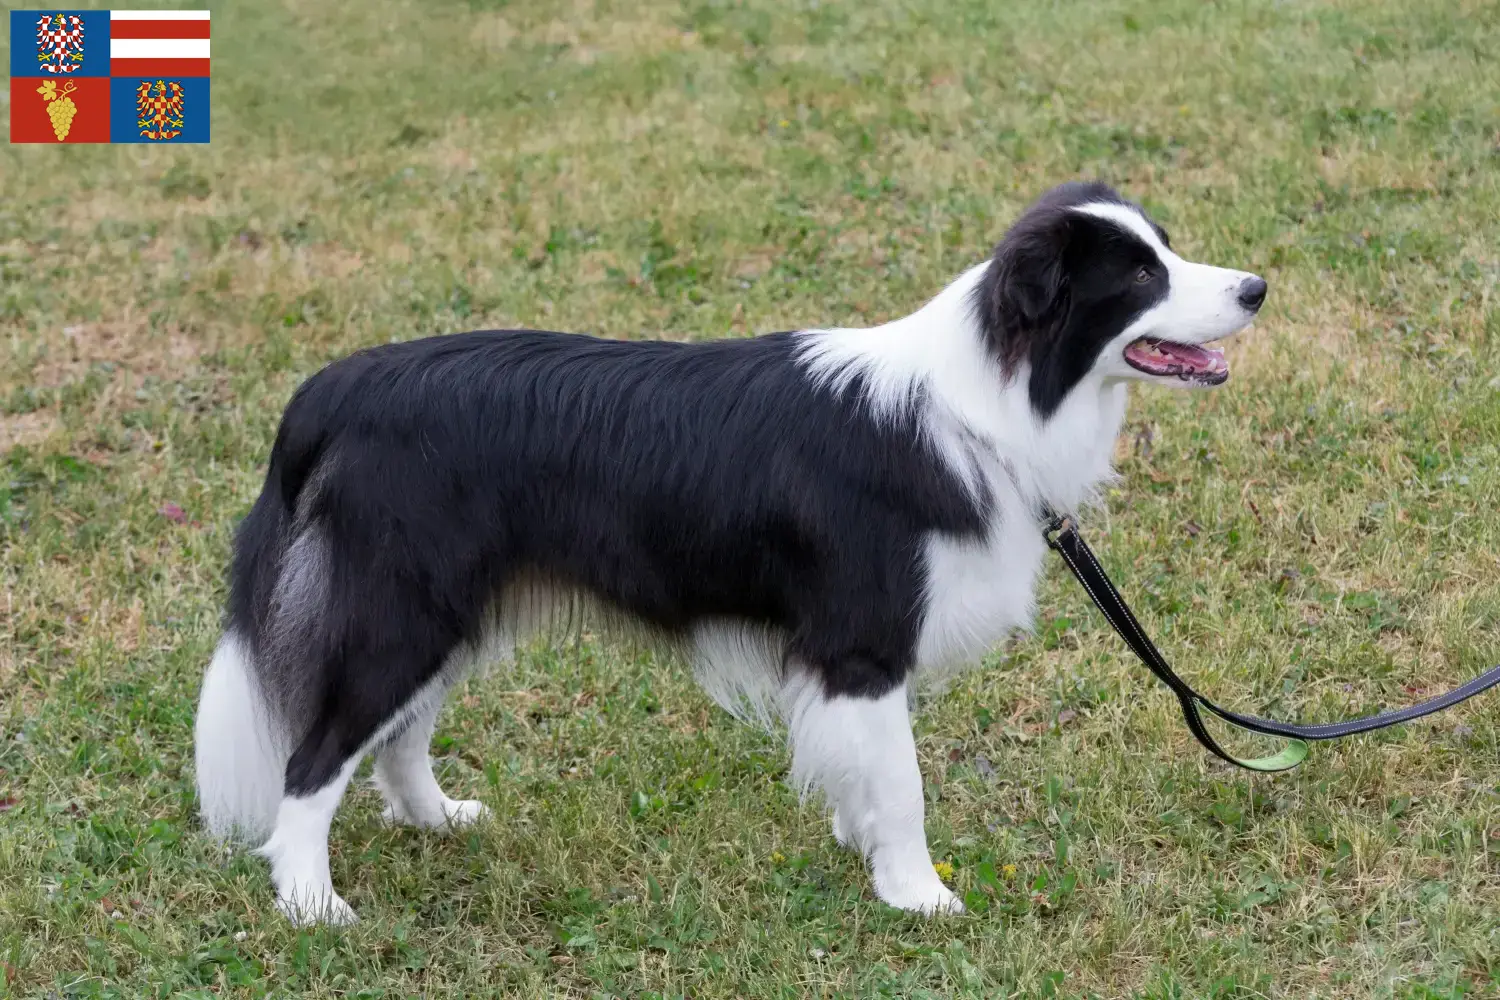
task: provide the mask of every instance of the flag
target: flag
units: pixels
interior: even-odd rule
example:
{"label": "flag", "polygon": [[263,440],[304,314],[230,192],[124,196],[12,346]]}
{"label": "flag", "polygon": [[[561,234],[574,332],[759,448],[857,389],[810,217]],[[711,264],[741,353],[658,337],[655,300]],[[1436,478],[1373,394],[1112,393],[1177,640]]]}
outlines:
{"label": "flag", "polygon": [[208,143],[210,133],[210,23],[208,11],[16,11],[11,11],[10,119],[11,143]]}

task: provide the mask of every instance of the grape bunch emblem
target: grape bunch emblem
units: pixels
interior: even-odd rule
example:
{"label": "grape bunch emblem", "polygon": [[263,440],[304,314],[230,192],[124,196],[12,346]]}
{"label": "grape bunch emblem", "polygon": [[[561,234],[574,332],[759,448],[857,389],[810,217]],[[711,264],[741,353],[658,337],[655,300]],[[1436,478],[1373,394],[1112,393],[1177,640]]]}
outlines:
{"label": "grape bunch emblem", "polygon": [[72,81],[68,81],[60,92],[55,81],[45,80],[37,90],[46,104],[46,108],[54,133],[59,141],[63,141],[69,133],[72,122],[79,109],[69,95],[77,87]]}

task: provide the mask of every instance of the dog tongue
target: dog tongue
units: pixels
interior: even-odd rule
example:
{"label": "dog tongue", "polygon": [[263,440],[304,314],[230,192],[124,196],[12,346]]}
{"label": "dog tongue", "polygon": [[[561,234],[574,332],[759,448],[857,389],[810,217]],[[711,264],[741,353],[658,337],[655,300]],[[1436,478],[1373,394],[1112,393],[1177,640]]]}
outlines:
{"label": "dog tongue", "polygon": [[1217,351],[1211,352],[1197,345],[1173,343],[1166,341],[1160,341],[1156,345],[1159,351],[1194,368],[1212,368],[1217,359],[1221,359],[1222,355]]}
{"label": "dog tongue", "polygon": [[1198,345],[1179,343],[1151,338],[1143,338],[1130,344],[1125,353],[1130,361],[1145,370],[1166,373],[1173,373],[1186,371],[1213,373],[1226,368],[1224,357],[1221,351],[1208,349]]}

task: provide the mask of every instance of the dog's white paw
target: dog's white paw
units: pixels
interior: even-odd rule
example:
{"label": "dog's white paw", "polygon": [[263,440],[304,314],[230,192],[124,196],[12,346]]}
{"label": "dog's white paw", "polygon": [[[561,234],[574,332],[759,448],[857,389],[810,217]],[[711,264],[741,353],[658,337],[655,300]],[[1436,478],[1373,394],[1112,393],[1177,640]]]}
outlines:
{"label": "dog's white paw", "polygon": [[444,811],[447,825],[456,829],[491,818],[493,814],[489,808],[478,800],[449,800],[444,803]]}
{"label": "dog's white paw", "polygon": [[911,880],[894,885],[882,885],[876,882],[876,893],[882,901],[894,907],[924,915],[959,914],[965,912],[965,907],[958,897],[934,875],[931,881],[923,881],[920,885]]}
{"label": "dog's white paw", "polygon": [[293,925],[301,927],[316,925],[335,926],[345,926],[357,923],[359,919],[352,907],[330,887],[326,888],[315,886],[295,886],[286,893],[279,895],[276,904],[277,908]]}
{"label": "dog's white paw", "polygon": [[433,803],[431,807],[418,810],[411,808],[402,802],[388,798],[383,811],[383,819],[389,825],[403,825],[426,829],[457,829],[489,818],[493,812],[479,800],[454,800],[445,798],[439,803]]}
{"label": "dog's white paw", "polygon": [[874,886],[877,896],[889,905],[902,909],[927,915],[963,913],[965,909],[958,897],[946,886],[933,868],[925,849],[918,855],[914,852],[901,852],[905,857],[876,856],[872,866]]}

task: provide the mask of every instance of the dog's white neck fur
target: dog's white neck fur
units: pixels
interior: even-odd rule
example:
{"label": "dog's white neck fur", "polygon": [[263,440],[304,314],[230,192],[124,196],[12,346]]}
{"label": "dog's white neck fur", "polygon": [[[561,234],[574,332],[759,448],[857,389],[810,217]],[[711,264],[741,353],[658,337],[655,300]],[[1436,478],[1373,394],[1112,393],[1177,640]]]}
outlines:
{"label": "dog's white neck fur", "polygon": [[1090,500],[1098,487],[1112,476],[1111,455],[1126,407],[1126,382],[1091,373],[1083,378],[1054,412],[1044,419],[1036,413],[1028,394],[1029,368],[1024,362],[1007,375],[985,345],[973,308],[973,292],[990,265],[988,261],[966,271],[917,312],[880,326],[806,331],[802,358],[817,379],[840,392],[857,379],[863,380],[866,401],[878,418],[916,415],[931,439],[973,487],[984,472],[963,442],[968,438],[1010,473],[1006,478],[1028,510],[1039,511],[1044,504],[1058,511],[1072,511]]}

